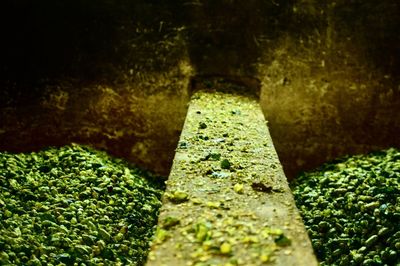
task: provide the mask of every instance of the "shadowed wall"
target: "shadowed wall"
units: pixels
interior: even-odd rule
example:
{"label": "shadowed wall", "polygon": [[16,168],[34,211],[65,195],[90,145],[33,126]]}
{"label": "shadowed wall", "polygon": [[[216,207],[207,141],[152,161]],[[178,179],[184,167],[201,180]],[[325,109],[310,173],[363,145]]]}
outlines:
{"label": "shadowed wall", "polygon": [[89,144],[125,158],[164,175],[168,173],[185,115],[191,78],[197,75],[242,76],[258,79],[262,87],[261,101],[275,145],[287,175],[292,178],[299,170],[309,169],[338,156],[400,145],[397,135],[400,130],[399,116],[400,104],[399,72],[400,66],[400,37],[396,33],[400,25],[400,5],[394,0],[368,2],[357,0],[326,3],[310,0],[266,1],[147,1],[108,0],[92,1],[38,1],[4,1],[0,25],[3,34],[0,67],[0,150],[25,151],[38,149],[50,145],[62,145],[72,141]]}

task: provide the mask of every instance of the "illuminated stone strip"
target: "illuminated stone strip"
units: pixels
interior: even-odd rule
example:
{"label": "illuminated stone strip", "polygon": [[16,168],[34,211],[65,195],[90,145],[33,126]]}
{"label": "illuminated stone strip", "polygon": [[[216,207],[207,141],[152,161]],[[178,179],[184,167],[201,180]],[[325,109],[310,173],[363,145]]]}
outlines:
{"label": "illuminated stone strip", "polygon": [[159,227],[146,265],[247,265],[301,265],[317,265],[311,245],[300,217],[274,147],[263,115],[257,99],[227,92],[216,92],[198,91],[193,95],[168,182],[159,219]]}

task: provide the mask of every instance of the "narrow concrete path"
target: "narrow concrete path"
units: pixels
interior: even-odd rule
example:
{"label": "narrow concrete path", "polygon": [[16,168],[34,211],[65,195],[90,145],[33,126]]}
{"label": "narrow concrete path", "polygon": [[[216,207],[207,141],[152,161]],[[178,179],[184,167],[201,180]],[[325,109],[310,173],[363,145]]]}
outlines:
{"label": "narrow concrete path", "polygon": [[317,265],[311,245],[300,217],[274,147],[263,115],[257,99],[229,92],[199,91],[193,95],[168,182],[159,219],[159,226],[146,266],[161,265],[175,266],[184,265],[283,265],[310,266]]}

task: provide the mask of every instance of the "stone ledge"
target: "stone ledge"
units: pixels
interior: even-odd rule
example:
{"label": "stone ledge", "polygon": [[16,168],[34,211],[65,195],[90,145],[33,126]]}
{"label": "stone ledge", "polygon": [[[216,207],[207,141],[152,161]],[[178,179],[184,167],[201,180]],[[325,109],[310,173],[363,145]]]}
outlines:
{"label": "stone ledge", "polygon": [[257,99],[237,94],[218,91],[202,91],[194,92],[176,154],[164,197],[157,230],[148,259],[147,266],[160,265],[262,265],[266,263],[273,265],[317,265],[310,242],[297,209],[274,147],[263,115]]}

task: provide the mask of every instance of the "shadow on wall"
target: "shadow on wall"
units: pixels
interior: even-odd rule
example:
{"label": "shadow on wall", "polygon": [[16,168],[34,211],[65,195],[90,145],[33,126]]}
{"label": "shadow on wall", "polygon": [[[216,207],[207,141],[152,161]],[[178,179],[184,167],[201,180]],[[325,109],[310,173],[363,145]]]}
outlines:
{"label": "shadow on wall", "polygon": [[52,1],[6,0],[3,6],[6,14],[0,17],[0,24],[6,49],[1,49],[0,76],[0,150],[27,151],[50,145],[62,145],[72,141],[89,144],[130,160],[167,176],[186,113],[190,78],[195,75],[238,76],[254,77],[262,83],[261,101],[276,148],[288,177],[293,178],[299,171],[309,169],[340,155],[359,153],[391,146],[400,146],[400,140],[396,135],[400,130],[400,36],[396,33],[400,25],[400,3],[396,0],[369,1],[357,0],[320,1],[308,0],[264,1],[224,1],[202,0],[177,2],[152,0],[134,1],[125,0],[117,1]]}
{"label": "shadow on wall", "polygon": [[115,156],[121,157],[164,176],[168,175],[174,153],[187,111],[189,76],[181,75],[154,75],[149,86],[157,85],[159,90],[149,95],[141,93],[140,90],[148,90],[145,83],[139,84],[135,87],[128,86],[120,87],[100,85],[76,88],[69,84],[60,85],[46,89],[42,98],[38,101],[18,108],[13,107],[3,109],[0,115],[2,122],[0,136],[0,149],[12,152],[24,152],[37,150],[49,146],[60,146],[75,142],[83,144],[87,144],[106,151]]}
{"label": "shadow on wall", "polygon": [[300,171],[313,169],[323,163],[347,154],[356,154],[389,147],[400,147],[400,139],[398,135],[400,131],[400,77],[398,72],[400,64],[400,39],[394,26],[400,27],[400,3],[392,1],[382,1],[378,3],[369,3],[358,1],[336,1],[336,4],[321,6],[312,1],[300,1],[293,6],[292,23],[293,28],[283,35],[273,52],[265,54],[261,58],[258,71],[262,85],[261,103],[270,128],[271,134],[282,164],[289,179],[294,178]]}
{"label": "shadow on wall", "polygon": [[173,15],[175,5],[156,1],[116,1],[100,0],[95,2],[74,0],[70,1],[54,1],[46,0],[35,3],[27,0],[5,1],[2,9],[4,13],[0,20],[5,48],[1,50],[0,75],[0,149],[14,152],[31,151],[50,146],[59,146],[74,142],[89,144],[163,175],[168,175],[174,152],[186,114],[188,98],[188,90],[192,69],[189,62],[187,44],[179,24],[179,16]]}
{"label": "shadow on wall", "polygon": [[255,64],[262,51],[262,44],[270,50],[271,45],[284,31],[287,21],[286,12],[291,1],[262,1],[258,0],[240,1],[222,1],[201,0],[197,1],[188,1],[183,4],[183,10],[185,25],[187,32],[188,45],[190,60],[198,75],[233,76],[255,76]]}

